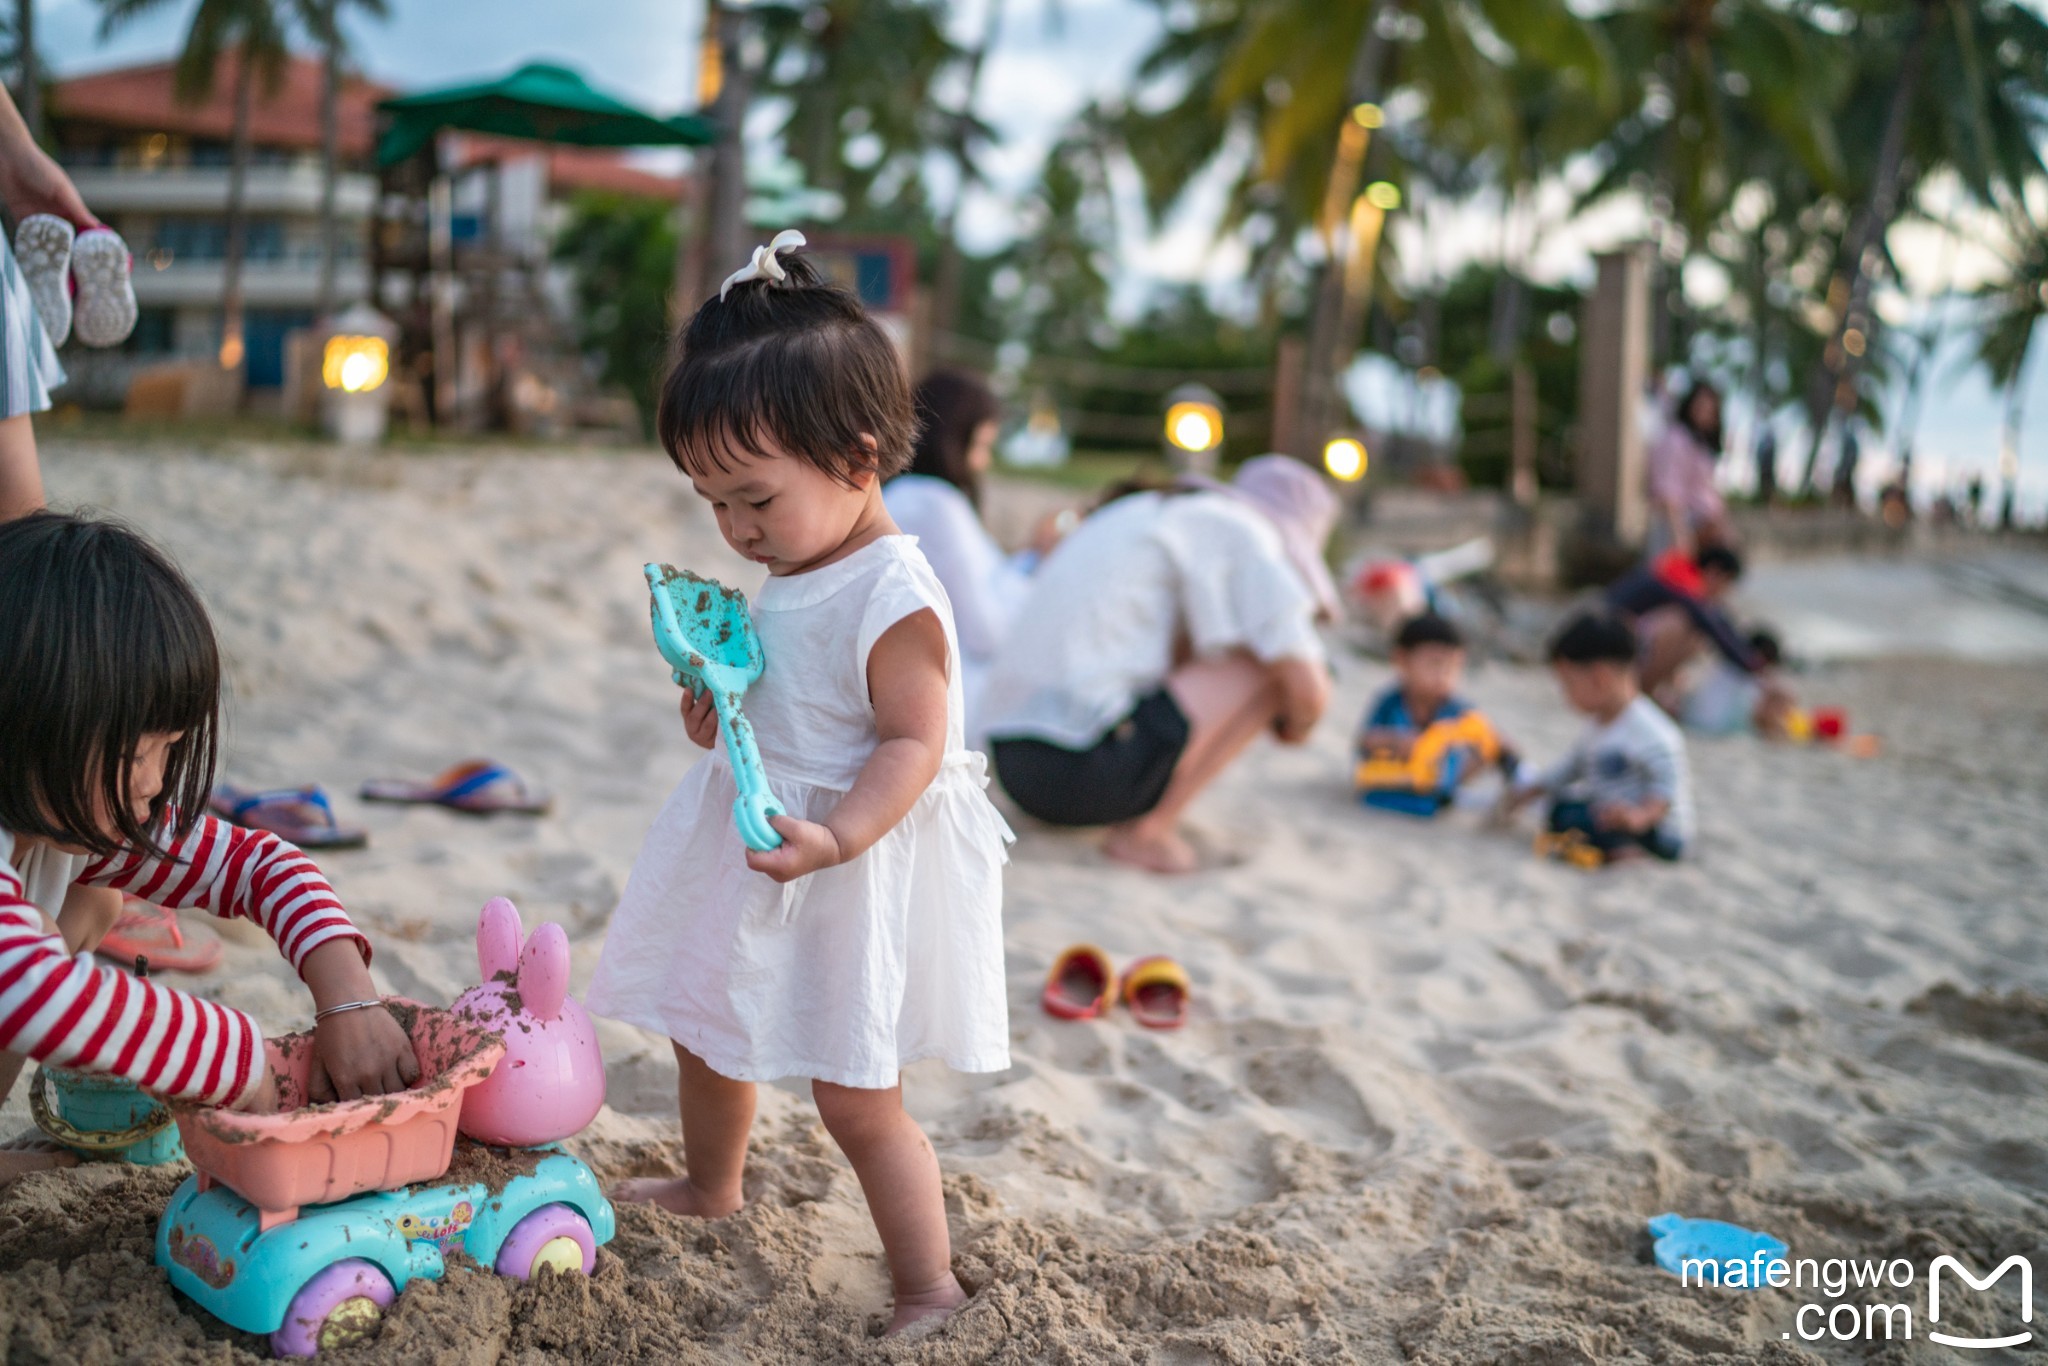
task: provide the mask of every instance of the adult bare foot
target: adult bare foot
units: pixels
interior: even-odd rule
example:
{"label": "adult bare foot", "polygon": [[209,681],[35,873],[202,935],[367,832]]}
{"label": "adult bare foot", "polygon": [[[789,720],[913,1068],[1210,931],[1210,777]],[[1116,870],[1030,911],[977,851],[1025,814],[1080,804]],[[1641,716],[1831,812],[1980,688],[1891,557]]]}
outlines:
{"label": "adult bare foot", "polygon": [[73,1167],[80,1161],[76,1153],[38,1136],[28,1135],[0,1144],[0,1186],[4,1186],[23,1176],[33,1172]]}
{"label": "adult bare foot", "polygon": [[652,1203],[679,1215],[711,1219],[723,1218],[741,1209],[744,1200],[738,1194],[719,1196],[694,1188],[687,1177],[674,1178],[635,1178],[616,1183],[609,1192],[613,1200],[631,1203]]}
{"label": "adult bare foot", "polygon": [[1131,826],[1117,826],[1111,828],[1104,842],[1103,852],[1110,859],[1154,873],[1169,875],[1189,873],[1199,867],[1200,859],[1194,846],[1174,830],[1159,834]]}
{"label": "adult bare foot", "polygon": [[968,1299],[967,1293],[952,1274],[948,1273],[942,1280],[927,1290],[896,1295],[893,1315],[885,1335],[895,1335],[917,1323],[946,1317]]}

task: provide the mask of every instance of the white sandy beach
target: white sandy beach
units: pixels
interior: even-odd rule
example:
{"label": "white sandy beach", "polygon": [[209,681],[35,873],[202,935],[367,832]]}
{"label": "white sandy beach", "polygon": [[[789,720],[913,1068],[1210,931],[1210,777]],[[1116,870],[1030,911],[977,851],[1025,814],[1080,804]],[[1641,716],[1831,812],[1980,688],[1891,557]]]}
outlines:
{"label": "white sandy beach", "polygon": [[[1426,824],[1362,811],[1348,797],[1347,733],[1385,669],[1344,656],[1333,715],[1306,749],[1262,745],[1196,808],[1205,841],[1242,861],[1170,882],[1107,865],[1088,836],[1018,824],[1005,899],[1014,1067],[985,1078],[915,1067],[905,1088],[945,1167],[959,1272],[976,1299],[937,1333],[884,1343],[885,1271],[857,1186],[799,1087],[765,1094],[745,1212],[712,1226],[629,1210],[594,1280],[517,1286],[470,1273],[407,1291],[379,1340],[336,1361],[613,1361],[1498,1362],[1941,1359],[1928,1343],[1801,1342],[1794,1314],[1819,1292],[1687,1290],[1649,1264],[1645,1219],[1665,1211],[1729,1219],[1785,1237],[1797,1257],[1910,1258],[1923,1278],[1898,1298],[1923,1315],[1928,1261],[1946,1251],[1983,1270],[2016,1251],[2048,1270],[2048,622],[1977,597],[1999,649],[1957,647],[1935,574],[1890,564],[1864,582],[1838,566],[1761,568],[1753,598],[1819,666],[1802,687],[1885,739],[1876,760],[1738,739],[1694,742],[1698,858],[1589,876],[1532,858],[1526,834],[1487,833],[1471,811]],[[177,556],[211,605],[229,657],[233,693],[223,777],[245,785],[321,781],[373,845],[319,860],[375,946],[384,988],[441,1003],[475,980],[474,917],[493,894],[567,928],[583,988],[646,822],[694,756],[648,631],[641,562],[664,559],[753,586],[686,485],[657,453],[352,455],[311,447],[199,450],[51,442],[44,456],[52,500],[128,517]],[[0,1194],[0,1354],[11,1360],[241,1360],[257,1346],[175,1297],[148,1261],[147,1237],[175,1174],[105,1168],[31,1178]],[[1086,939],[1118,958],[1173,953],[1197,983],[1195,1020],[1178,1034],[1048,1020],[1035,1005],[1042,973],[1061,947]],[[610,1107],[574,1147],[612,1176],[680,1161],[667,1042],[606,1022]],[[557,793],[552,816],[484,819],[355,801],[364,778],[428,775],[472,754],[505,760]],[[267,939],[236,929],[223,967],[196,985],[278,1030],[305,1026],[307,1002]],[[1577,730],[1544,670],[1492,665],[1469,688],[1533,758],[1555,754]],[[2012,1284],[1944,1304],[1944,1324],[1990,1334],[2018,1315]],[[19,1092],[0,1116],[0,1137],[28,1127]]]}

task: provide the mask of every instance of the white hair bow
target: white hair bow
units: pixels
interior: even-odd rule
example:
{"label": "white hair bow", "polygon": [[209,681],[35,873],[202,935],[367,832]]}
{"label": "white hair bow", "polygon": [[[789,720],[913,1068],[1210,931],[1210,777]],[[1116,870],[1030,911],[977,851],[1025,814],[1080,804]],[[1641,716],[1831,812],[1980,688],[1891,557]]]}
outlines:
{"label": "white hair bow", "polygon": [[777,253],[806,244],[806,239],[800,231],[791,229],[780,232],[767,245],[755,248],[749,263],[727,277],[721,287],[719,298],[722,302],[733,285],[764,277],[779,282],[786,278],[786,272],[777,259]]}

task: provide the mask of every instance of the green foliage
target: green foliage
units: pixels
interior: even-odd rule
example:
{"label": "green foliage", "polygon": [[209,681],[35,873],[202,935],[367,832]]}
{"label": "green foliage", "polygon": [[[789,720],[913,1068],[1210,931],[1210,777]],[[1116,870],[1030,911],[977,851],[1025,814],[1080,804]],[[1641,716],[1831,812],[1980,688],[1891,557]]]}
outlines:
{"label": "green foliage", "polygon": [[[957,119],[934,100],[934,85],[966,55],[946,36],[943,0],[823,0],[811,4],[763,6],[760,11],[770,47],[764,91],[788,99],[790,114],[781,132],[788,152],[802,167],[810,186],[839,193],[856,212],[888,216],[901,228],[905,215],[930,219],[922,172],[925,156],[952,145]],[[976,125],[969,138],[969,152],[986,141],[987,129]]]}
{"label": "green foliage", "polygon": [[2000,273],[1978,290],[1980,329],[1977,354],[1995,384],[2012,390],[2022,382],[2035,333],[2048,310],[2048,228],[2028,215],[2023,204],[2006,221],[2007,244]]}
{"label": "green foliage", "polygon": [[[1114,124],[1115,135],[1141,174],[1148,209],[1156,216],[1176,206],[1186,188],[1211,167],[1226,166],[1231,177],[1219,233],[1252,228],[1255,273],[1267,280],[1284,271],[1301,230],[1316,219],[1328,185],[1339,129],[1350,108],[1352,66],[1372,15],[1382,14],[1386,42],[1376,83],[1382,105],[1412,107],[1422,136],[1433,146],[1467,159],[1516,147],[1521,132],[1509,67],[1518,51],[1589,108],[1608,109],[1617,91],[1602,37],[1563,0],[1356,0],[1343,4],[1311,0],[1153,0],[1166,16],[1165,32],[1141,62],[1134,96]],[[1371,151],[1374,174],[1401,180],[1400,138],[1390,130]]]}
{"label": "green foliage", "polygon": [[1198,288],[1185,287],[1163,292],[1150,309],[1134,323],[1054,354],[1041,353],[1025,374],[1026,387],[1052,394],[1070,418],[1070,431],[1076,444],[1106,452],[1159,452],[1167,392],[1191,374],[1216,388],[1226,407],[1223,459],[1233,462],[1270,449],[1270,377],[1275,336],[1270,328],[1244,324],[1215,313]]}
{"label": "green foliage", "polygon": [[[1439,368],[1461,388],[1463,441],[1459,462],[1474,485],[1497,487],[1506,485],[1511,465],[1511,370],[1516,359],[1530,368],[1535,387],[1538,478],[1543,485],[1567,488],[1572,480],[1571,444],[1578,392],[1578,322],[1583,312],[1584,296],[1573,288],[1536,286],[1507,275],[1495,266],[1472,264],[1451,279],[1431,309],[1437,325]],[[1497,314],[1507,307],[1522,320],[1518,349],[1505,362],[1496,352]]]}
{"label": "green foliage", "polygon": [[555,245],[555,259],[569,267],[574,275],[580,347],[597,362],[601,381],[630,393],[646,430],[651,431],[659,379],[668,343],[667,303],[679,246],[672,206],[661,201],[586,191],[573,200],[570,218]]}
{"label": "green foliage", "polygon": [[389,0],[290,0],[292,12],[309,39],[322,50],[332,47],[339,53],[346,54],[350,46],[340,22],[349,10],[357,10],[367,17],[380,20],[387,19],[390,13]]}
{"label": "green foliage", "polygon": [[[277,0],[200,0],[192,13],[175,68],[174,85],[178,98],[196,103],[211,96],[220,59],[231,50],[238,53],[263,91],[273,96],[281,87],[289,52],[285,15]],[[107,37],[138,17],[165,7],[173,0],[97,0],[102,13],[101,36]]]}
{"label": "green foliage", "polygon": [[1108,280],[1116,237],[1113,195],[1109,183],[1109,141],[1100,111],[1091,108],[1076,119],[1049,153],[1038,183],[1020,209],[1021,236],[992,264],[1016,282],[1015,298],[1008,308],[1007,334],[1026,342],[1035,352],[1063,355],[1088,355],[1107,326]]}

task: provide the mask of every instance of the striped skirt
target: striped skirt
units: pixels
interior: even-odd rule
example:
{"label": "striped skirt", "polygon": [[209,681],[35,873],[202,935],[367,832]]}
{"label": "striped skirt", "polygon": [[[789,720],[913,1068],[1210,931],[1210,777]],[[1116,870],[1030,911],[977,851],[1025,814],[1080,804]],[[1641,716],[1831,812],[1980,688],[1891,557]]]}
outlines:
{"label": "striped skirt", "polygon": [[62,384],[66,378],[4,232],[0,234],[0,420],[47,410],[51,405],[49,390]]}

